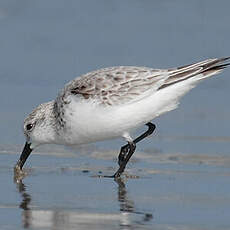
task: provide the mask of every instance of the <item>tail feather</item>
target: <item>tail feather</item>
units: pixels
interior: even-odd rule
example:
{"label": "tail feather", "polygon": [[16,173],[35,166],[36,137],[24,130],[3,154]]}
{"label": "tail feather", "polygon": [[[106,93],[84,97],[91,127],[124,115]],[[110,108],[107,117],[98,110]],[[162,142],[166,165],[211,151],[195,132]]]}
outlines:
{"label": "tail feather", "polygon": [[220,72],[229,65],[230,65],[230,63],[222,64],[220,64],[230,59],[230,57],[225,57],[227,58],[213,59],[208,59],[208,60],[178,68],[169,70],[169,76],[166,80],[164,84],[158,89],[161,89],[167,87],[174,84],[188,79],[195,76],[199,75],[199,79],[205,78],[216,74]]}
{"label": "tail feather", "polygon": [[[222,72],[223,69],[227,68],[230,64],[230,63],[225,63],[227,64],[215,65],[211,67],[206,69],[207,70],[202,71],[202,75],[203,74],[205,78],[216,74]],[[219,61],[217,64],[220,63]],[[224,59],[223,61],[225,61]]]}

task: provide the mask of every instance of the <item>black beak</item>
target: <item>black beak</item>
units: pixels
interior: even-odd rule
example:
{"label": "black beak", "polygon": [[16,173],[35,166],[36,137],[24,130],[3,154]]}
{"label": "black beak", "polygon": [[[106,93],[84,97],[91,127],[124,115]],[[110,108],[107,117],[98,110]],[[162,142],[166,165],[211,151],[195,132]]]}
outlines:
{"label": "black beak", "polygon": [[22,169],[23,166],[29,156],[33,149],[30,148],[31,144],[31,143],[26,142],[24,148],[18,161],[15,167]]}

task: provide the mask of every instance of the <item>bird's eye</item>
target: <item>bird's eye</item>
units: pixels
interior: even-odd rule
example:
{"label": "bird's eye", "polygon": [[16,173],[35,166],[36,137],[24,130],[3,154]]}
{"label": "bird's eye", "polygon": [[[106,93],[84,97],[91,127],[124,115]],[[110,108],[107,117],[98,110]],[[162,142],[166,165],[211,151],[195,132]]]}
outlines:
{"label": "bird's eye", "polygon": [[27,124],[26,127],[27,132],[28,131],[32,130],[33,126],[33,124]]}

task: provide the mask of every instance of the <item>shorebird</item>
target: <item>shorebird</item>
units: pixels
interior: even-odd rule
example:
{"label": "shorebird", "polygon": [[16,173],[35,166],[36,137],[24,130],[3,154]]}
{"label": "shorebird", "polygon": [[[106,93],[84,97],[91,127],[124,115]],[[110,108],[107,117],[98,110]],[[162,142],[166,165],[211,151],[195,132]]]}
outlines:
{"label": "shorebird", "polygon": [[[151,121],[156,117],[172,110],[178,106],[180,98],[202,80],[219,73],[230,64],[226,62],[230,57],[210,59],[193,64],[171,69],[156,69],[144,67],[128,66],[122,66],[106,68],[97,70],[78,77],[66,84],[64,88],[60,92],[55,100],[40,105],[32,111],[24,121],[24,132],[26,139],[26,144],[16,165],[15,169],[20,171],[33,149],[40,145],[49,143],[67,145],[79,145],[114,138],[123,137],[128,143],[121,147],[118,159],[119,168],[112,177],[120,177],[136,148],[136,144],[154,132],[156,126]],[[131,136],[129,132],[145,124],[149,129],[141,135],[134,139]]]}

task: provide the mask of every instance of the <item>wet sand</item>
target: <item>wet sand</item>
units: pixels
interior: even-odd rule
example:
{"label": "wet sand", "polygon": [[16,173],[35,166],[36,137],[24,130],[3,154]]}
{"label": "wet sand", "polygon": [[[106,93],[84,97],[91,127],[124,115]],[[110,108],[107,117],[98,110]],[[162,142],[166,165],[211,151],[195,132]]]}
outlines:
{"label": "wet sand", "polygon": [[115,181],[113,179],[100,177],[102,175],[112,175],[116,168],[116,150],[103,150],[93,146],[87,146],[71,151],[58,147],[49,147],[41,148],[30,157],[25,168],[26,177],[22,180],[14,177],[13,167],[19,155],[16,151],[20,146],[0,146],[1,161],[0,166],[1,195],[0,200],[0,229],[123,229],[197,229],[229,229],[230,225],[229,217],[230,197],[230,155],[224,154],[206,154],[154,153],[150,151],[137,151],[122,179]]}

